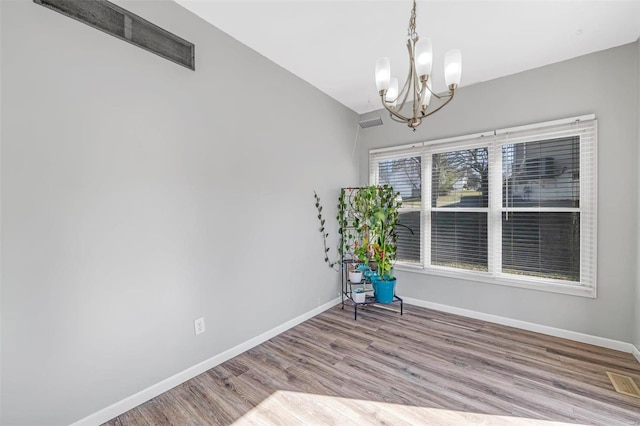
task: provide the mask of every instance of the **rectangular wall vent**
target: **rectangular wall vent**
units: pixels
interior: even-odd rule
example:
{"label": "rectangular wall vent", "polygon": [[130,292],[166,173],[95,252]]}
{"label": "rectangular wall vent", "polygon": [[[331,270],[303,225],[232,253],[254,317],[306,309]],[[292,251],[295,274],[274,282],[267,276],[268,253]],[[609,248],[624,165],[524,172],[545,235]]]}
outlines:
{"label": "rectangular wall vent", "polygon": [[36,3],[91,26],[113,36],[142,48],[195,71],[195,45],[106,0],[32,0]]}
{"label": "rectangular wall vent", "polygon": [[359,122],[360,127],[363,128],[373,127],[375,126],[382,125],[383,123],[380,117],[379,117],[371,119],[365,120]]}

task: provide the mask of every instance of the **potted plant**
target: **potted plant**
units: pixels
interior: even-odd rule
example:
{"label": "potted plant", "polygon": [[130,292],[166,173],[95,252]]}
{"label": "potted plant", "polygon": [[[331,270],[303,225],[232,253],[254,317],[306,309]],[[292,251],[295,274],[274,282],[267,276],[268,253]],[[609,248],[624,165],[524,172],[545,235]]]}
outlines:
{"label": "potted plant", "polygon": [[377,266],[378,274],[373,277],[373,282],[374,292],[376,299],[379,303],[392,303],[395,292],[396,278],[393,276],[392,269],[396,259],[397,241],[396,228],[398,224],[398,210],[401,204],[398,194],[393,191],[391,187],[387,186],[382,186],[379,190],[379,203],[377,204],[371,219],[371,233],[374,241],[373,248],[373,258]]}
{"label": "potted plant", "polygon": [[366,300],[366,294],[364,289],[362,289],[358,288],[353,291],[353,295],[352,296],[355,303],[364,303]]}
{"label": "potted plant", "polygon": [[370,248],[367,243],[367,239],[365,236],[362,241],[355,241],[353,244],[353,257],[354,263],[350,263],[349,280],[352,283],[357,284],[361,283],[364,271],[368,269],[368,265],[370,260]]}
{"label": "potted plant", "polygon": [[[398,218],[398,210],[401,205],[399,194],[388,185],[357,188],[342,188],[338,202],[338,213],[336,218],[339,226],[338,260],[331,261],[327,241],[329,235],[325,230],[325,220],[322,215],[323,208],[318,195],[314,191],[315,203],[318,213],[317,217],[320,223],[320,231],[323,237],[325,261],[329,266],[340,271],[346,260],[349,281],[355,284],[361,282],[363,272],[377,269],[377,274],[383,282],[376,293],[377,300],[381,303],[390,303],[393,299],[395,288],[395,279],[392,275],[392,267],[395,260],[397,235],[395,231]],[[389,284],[393,285],[390,291],[385,290]],[[371,276],[372,282],[376,275]]]}
{"label": "potted plant", "polygon": [[349,270],[348,275],[349,273],[349,282],[352,284],[359,284],[362,282],[363,272],[362,270],[356,268],[356,269]]}

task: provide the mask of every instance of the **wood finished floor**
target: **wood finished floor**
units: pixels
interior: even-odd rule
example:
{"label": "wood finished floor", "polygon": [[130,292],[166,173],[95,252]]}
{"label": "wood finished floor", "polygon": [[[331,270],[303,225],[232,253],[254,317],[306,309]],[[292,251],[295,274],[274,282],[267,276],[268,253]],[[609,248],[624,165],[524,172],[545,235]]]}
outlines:
{"label": "wood finished floor", "polygon": [[347,305],[343,311],[339,305],[220,365],[110,421],[105,425],[288,425],[331,424],[370,425],[548,425],[553,424],[616,425],[640,425],[640,399],[616,393],[606,374],[607,370],[630,376],[640,385],[640,364],[629,354],[413,306],[405,305],[405,316],[373,307],[359,310],[357,322],[353,320],[353,309]]}

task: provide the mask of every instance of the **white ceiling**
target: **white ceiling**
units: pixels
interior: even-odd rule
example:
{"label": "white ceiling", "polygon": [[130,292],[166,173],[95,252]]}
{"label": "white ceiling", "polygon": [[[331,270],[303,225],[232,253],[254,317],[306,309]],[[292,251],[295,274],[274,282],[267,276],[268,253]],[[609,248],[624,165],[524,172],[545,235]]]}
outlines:
{"label": "white ceiling", "polygon": [[[392,75],[397,76],[402,84],[406,76],[408,59],[405,43],[411,4],[410,0],[377,1],[373,0],[298,0],[281,1],[259,0],[175,0],[180,4],[238,40],[311,84],[354,111],[360,114],[381,108],[374,80],[374,68],[377,57],[387,56],[391,59]],[[434,53],[433,79],[436,92],[445,91],[443,68],[444,53],[451,48],[461,48],[463,57],[462,87],[632,42],[640,38],[640,0],[488,1],[478,0],[454,1],[417,0],[417,31],[420,36],[432,38]]]}

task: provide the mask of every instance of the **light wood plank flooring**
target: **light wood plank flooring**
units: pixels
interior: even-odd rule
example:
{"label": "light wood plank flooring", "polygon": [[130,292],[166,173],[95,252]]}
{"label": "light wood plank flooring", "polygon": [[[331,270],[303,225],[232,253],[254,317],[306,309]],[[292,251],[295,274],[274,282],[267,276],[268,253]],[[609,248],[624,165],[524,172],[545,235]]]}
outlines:
{"label": "light wood plank flooring", "polygon": [[616,425],[640,425],[640,399],[616,393],[605,372],[609,371],[631,376],[640,386],[640,364],[629,354],[408,305],[404,316],[374,307],[364,308],[354,322],[352,307],[339,305],[110,421],[105,425],[292,425],[312,424],[459,425],[548,425],[553,424]]}

